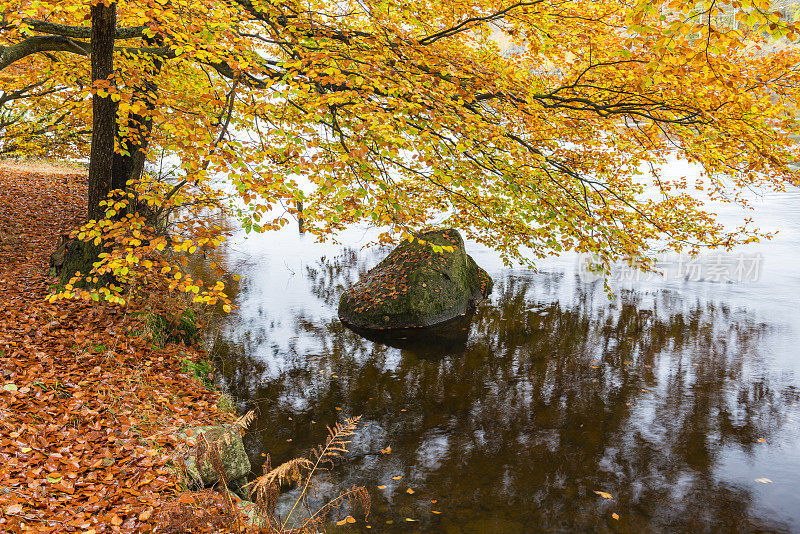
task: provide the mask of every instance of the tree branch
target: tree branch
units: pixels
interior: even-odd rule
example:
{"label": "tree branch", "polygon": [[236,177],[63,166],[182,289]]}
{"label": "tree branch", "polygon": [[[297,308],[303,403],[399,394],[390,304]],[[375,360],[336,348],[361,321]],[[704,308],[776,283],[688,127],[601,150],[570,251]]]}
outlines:
{"label": "tree branch", "polygon": [[41,52],[64,51],[86,56],[90,54],[90,45],[62,36],[32,36],[18,43],[8,46],[0,46],[0,71],[12,64],[30,55]]}
{"label": "tree branch", "polygon": [[426,45],[430,44],[440,39],[445,38],[466,30],[476,23],[495,21],[502,18],[511,11],[519,7],[527,7],[536,5],[542,2],[542,0],[537,0],[526,2],[518,2],[494,13],[481,17],[474,17],[466,19],[454,26],[440,31],[434,34],[423,37],[418,40],[419,44]]}
{"label": "tree branch", "polygon": [[[23,23],[30,26],[35,31],[47,34],[79,39],[89,39],[91,36],[91,27],[62,25],[46,21],[26,18]],[[130,27],[116,28],[115,33],[115,39],[126,39],[139,38],[144,36],[143,32],[148,26]]]}

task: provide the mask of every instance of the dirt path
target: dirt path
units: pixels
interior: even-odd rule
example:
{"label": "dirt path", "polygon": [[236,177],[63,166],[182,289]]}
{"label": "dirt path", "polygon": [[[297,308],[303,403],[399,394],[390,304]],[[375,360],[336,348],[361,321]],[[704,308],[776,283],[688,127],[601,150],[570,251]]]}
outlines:
{"label": "dirt path", "polygon": [[199,382],[179,372],[182,346],[153,347],[147,339],[131,337],[132,320],[115,309],[82,302],[45,303],[44,297],[55,280],[47,276],[48,261],[58,234],[79,223],[85,212],[86,177],[74,169],[0,166],[0,532],[145,532],[150,530],[161,502],[178,492],[177,480],[168,464],[175,446],[173,430],[180,425],[210,423],[223,417],[216,408],[216,394],[206,390]]}

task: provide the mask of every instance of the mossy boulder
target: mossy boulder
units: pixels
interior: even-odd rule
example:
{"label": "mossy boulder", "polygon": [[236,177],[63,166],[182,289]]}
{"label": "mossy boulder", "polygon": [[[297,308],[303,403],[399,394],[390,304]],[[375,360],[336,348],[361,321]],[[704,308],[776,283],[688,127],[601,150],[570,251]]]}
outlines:
{"label": "mossy boulder", "polygon": [[[196,444],[201,434],[205,436],[206,441],[210,444],[216,443],[218,447],[222,469],[227,479],[233,486],[251,472],[251,465],[244,448],[241,436],[237,429],[227,429],[221,426],[202,426],[193,428],[190,437],[188,432],[184,431],[180,434],[182,439],[191,438]],[[190,485],[197,487],[211,486],[219,482],[220,478],[219,473],[214,467],[210,453],[205,454],[199,465],[193,448],[192,453],[186,461],[186,470]]]}
{"label": "mossy boulder", "polygon": [[[492,290],[493,282],[486,272],[465,252],[463,239],[455,229],[447,229],[418,234],[413,242],[405,241],[397,247],[382,261],[341,296],[338,311],[339,317],[345,324],[359,329],[380,330],[435,326],[444,323],[464,314],[478,301],[488,296]],[[443,251],[437,247],[451,247]]]}

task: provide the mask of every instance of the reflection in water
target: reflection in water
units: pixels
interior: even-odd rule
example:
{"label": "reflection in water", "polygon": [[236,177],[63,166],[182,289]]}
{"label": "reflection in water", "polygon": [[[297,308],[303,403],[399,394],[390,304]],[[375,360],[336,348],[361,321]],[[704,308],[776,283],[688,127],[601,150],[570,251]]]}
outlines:
{"label": "reflection in water", "polygon": [[[742,308],[680,295],[676,290],[626,291],[610,303],[599,285],[576,285],[573,273],[493,273],[496,283],[493,299],[480,305],[471,319],[424,339],[369,340],[344,327],[335,316],[340,293],[383,254],[376,252],[365,260],[351,249],[292,272],[293,287],[306,290],[305,306],[270,314],[260,288],[244,285],[238,298],[243,310],[212,349],[223,361],[225,386],[247,407],[257,407],[260,416],[245,441],[255,466],[268,451],[275,462],[285,461],[325,439],[325,425],[347,416],[362,414],[365,423],[343,465],[334,473],[338,487],[366,484],[373,498],[370,532],[441,532],[624,531],[628,532],[789,531],[800,527],[794,490],[760,495],[771,488],[753,481],[750,469],[761,448],[781,454],[777,444],[790,437],[800,395],[793,373],[775,371],[768,349],[785,340],[785,331]],[[798,465],[796,445],[793,458],[775,470],[787,482]],[[573,297],[567,303],[546,296],[563,294],[565,286]],[[610,492],[614,499],[604,499],[594,491]]]}

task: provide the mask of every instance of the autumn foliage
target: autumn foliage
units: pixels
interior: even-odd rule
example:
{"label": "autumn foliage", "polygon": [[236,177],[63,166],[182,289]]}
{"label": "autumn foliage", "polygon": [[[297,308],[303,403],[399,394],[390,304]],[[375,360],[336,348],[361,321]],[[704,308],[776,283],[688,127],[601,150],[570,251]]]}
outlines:
{"label": "autumn foliage", "polygon": [[[88,156],[89,97],[115,102],[117,156],[146,155],[149,163],[171,162],[171,176],[152,171],[142,179],[157,186],[158,204],[173,203],[196,215],[213,182],[227,193],[214,208],[238,218],[249,232],[287,225],[302,200],[306,230],[325,236],[356,222],[382,227],[384,240],[438,224],[462,229],[468,237],[498,249],[508,259],[529,260],[566,249],[596,254],[601,268],[622,257],[645,264],[653,250],[735,246],[764,236],[744,220],[739,228],[723,228],[685,179],[663,177],[657,167],[675,154],[701,166],[705,176],[703,196],[743,204],[743,189],[780,189],[798,183],[797,171],[789,164],[797,160],[798,27],[763,0],[705,1],[496,1],[449,2],[265,0],[198,1],[140,0],[117,2],[113,75],[92,80],[87,56],[91,50],[88,7],[76,1],[11,0],[4,3],[0,40],[0,84],[4,90],[2,151]],[[132,244],[147,225],[127,206],[129,218],[96,220],[82,231],[90,240],[105,236],[117,244],[123,229],[131,234],[102,267],[126,278],[161,263]],[[216,237],[201,229],[165,246],[190,249]],[[178,286],[210,301],[225,297],[188,279]],[[69,290],[62,295],[122,299],[124,290],[109,289],[101,295]],[[163,281],[182,273],[169,269]],[[498,40],[511,44],[501,52]]]}

